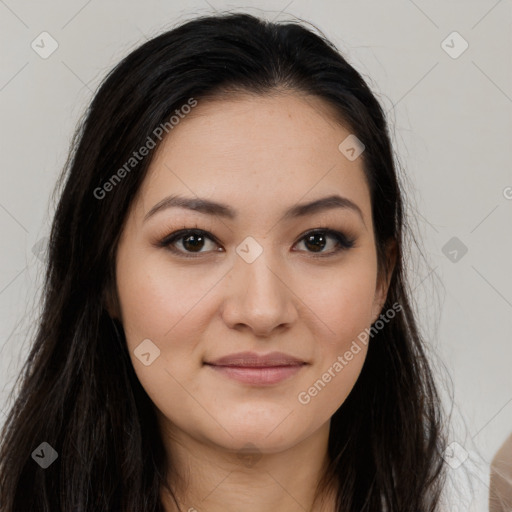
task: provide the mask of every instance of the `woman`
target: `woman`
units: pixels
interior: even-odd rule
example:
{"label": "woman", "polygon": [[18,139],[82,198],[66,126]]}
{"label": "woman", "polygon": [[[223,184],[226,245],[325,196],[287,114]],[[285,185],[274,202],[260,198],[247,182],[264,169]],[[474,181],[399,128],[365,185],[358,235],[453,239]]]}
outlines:
{"label": "woman", "polygon": [[300,25],[267,23],[245,13],[196,18],[147,42],[119,63],[100,87],[75,138],[51,232],[43,315],[23,376],[21,390],[2,433],[0,485],[1,511],[264,511],[422,512],[438,510],[443,478],[444,439],[439,399],[410,302],[404,267],[404,233],[403,202],[383,111],[362,78],[327,40]]}

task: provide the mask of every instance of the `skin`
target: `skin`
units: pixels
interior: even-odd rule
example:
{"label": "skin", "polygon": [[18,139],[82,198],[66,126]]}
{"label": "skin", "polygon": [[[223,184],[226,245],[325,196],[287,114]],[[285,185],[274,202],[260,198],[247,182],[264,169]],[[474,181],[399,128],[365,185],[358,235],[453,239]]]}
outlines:
{"label": "skin", "polygon": [[[326,493],[324,503],[313,506],[315,488],[326,462],[330,418],[348,396],[359,375],[367,352],[366,346],[307,404],[299,403],[298,394],[309,389],[350,347],[354,339],[380,315],[389,285],[377,276],[377,260],[372,221],[370,196],[360,157],[350,162],[337,147],[351,132],[335,122],[333,113],[321,99],[296,93],[283,93],[264,96],[244,95],[200,102],[170,133],[158,149],[127,218],[116,255],[116,287],[119,310],[110,312],[121,319],[136,374],[155,406],[172,473],[171,482],[183,510],[264,512],[271,510],[294,512],[334,510],[332,495]],[[240,351],[268,352],[281,351],[308,362],[297,374],[277,384],[264,387],[240,383],[202,364],[207,361]],[[171,194],[205,198],[227,204],[238,212],[235,220],[174,207],[161,210],[144,221],[144,216],[161,200]],[[358,204],[363,217],[349,209],[331,209],[290,220],[281,219],[287,208],[337,193]],[[331,257],[316,257],[315,247],[304,240],[306,232],[319,227],[335,229],[355,238],[354,247],[334,254],[337,241],[329,236],[319,251]],[[187,245],[183,238],[174,242],[176,250],[198,256],[186,258],[156,244],[169,234],[183,228],[200,228],[217,238],[218,242],[205,238],[202,246]],[[264,251],[250,264],[235,251],[248,235],[254,238]],[[161,354],[147,367],[133,353],[144,339],[151,339]],[[167,511],[178,510],[163,489],[161,494]],[[251,446],[252,454],[242,458],[244,446]]]}

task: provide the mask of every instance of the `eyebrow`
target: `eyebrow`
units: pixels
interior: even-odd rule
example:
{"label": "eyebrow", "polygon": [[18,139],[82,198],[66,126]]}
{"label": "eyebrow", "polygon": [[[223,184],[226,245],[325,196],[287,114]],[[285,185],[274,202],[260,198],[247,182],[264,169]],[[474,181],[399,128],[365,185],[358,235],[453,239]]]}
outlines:
{"label": "eyebrow", "polygon": [[[177,195],[172,195],[163,199],[151,208],[144,218],[144,222],[160,211],[174,207],[184,208],[190,210],[209,215],[215,215],[234,220],[237,216],[236,211],[231,207],[227,205],[202,198],[189,198]],[[363,214],[359,206],[349,199],[338,195],[332,195],[309,202],[293,206],[286,211],[281,219],[285,220],[289,220],[332,209],[339,208],[351,210],[358,214],[364,222]]]}

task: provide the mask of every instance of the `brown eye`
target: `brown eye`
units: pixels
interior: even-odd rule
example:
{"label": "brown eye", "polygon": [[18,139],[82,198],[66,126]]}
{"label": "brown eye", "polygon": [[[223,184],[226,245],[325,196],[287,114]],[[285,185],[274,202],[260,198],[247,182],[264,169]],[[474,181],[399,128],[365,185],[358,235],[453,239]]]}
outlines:
{"label": "brown eye", "polygon": [[[158,246],[167,248],[174,253],[184,257],[196,257],[213,252],[219,252],[223,251],[214,237],[205,231],[198,229],[183,229],[170,234],[158,243]],[[299,243],[304,243],[306,248],[305,251],[319,257],[326,257],[335,255],[339,252],[353,248],[355,240],[349,238],[342,233],[338,231],[327,229],[317,229],[309,232],[300,239]]]}
{"label": "brown eye", "polygon": [[187,251],[198,252],[201,250],[204,245],[205,241],[205,237],[201,234],[192,233],[192,234],[186,236],[181,238],[182,241],[182,245]]}
{"label": "brown eye", "polygon": [[[205,231],[199,230],[181,230],[171,234],[159,243],[160,246],[169,248],[172,251],[186,257],[194,257],[194,253],[198,255],[202,253],[212,252],[212,249],[215,251],[214,247],[209,250],[207,242],[211,241],[215,247],[216,243],[213,238],[207,235]],[[202,251],[206,245],[207,249]]]}
{"label": "brown eye", "polygon": [[[308,252],[319,253],[319,254],[328,256],[350,248],[354,246],[354,240],[347,238],[343,233],[333,230],[319,229],[308,233],[300,240],[306,247]],[[332,250],[323,251],[325,248],[330,246]],[[334,242],[329,243],[329,239],[334,240]]]}

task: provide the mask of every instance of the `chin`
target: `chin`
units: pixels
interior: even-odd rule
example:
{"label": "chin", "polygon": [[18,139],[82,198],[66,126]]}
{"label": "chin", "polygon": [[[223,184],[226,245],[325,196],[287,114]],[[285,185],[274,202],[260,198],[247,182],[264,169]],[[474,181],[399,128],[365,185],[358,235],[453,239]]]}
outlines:
{"label": "chin", "polygon": [[[222,434],[209,437],[210,441],[227,450],[237,452],[240,450],[253,450],[259,453],[276,453],[284,451],[292,447],[308,436],[300,421],[294,420],[293,424],[283,421],[283,417],[279,417],[279,419],[255,422],[249,424],[245,421],[243,424],[226,422],[222,423],[226,430],[222,430]],[[219,434],[218,430],[215,434]]]}

